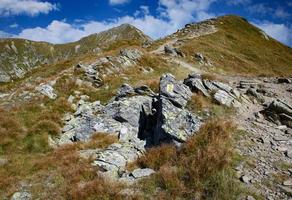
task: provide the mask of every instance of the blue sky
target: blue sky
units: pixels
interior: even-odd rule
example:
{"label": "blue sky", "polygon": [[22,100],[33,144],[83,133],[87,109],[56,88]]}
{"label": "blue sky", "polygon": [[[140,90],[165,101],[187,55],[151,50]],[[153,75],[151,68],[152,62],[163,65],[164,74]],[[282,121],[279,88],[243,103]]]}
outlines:
{"label": "blue sky", "polygon": [[75,41],[87,35],[105,30],[124,23],[130,23],[143,31],[150,36],[155,39],[162,37],[171,33],[182,27],[187,23],[200,21],[217,16],[229,14],[235,14],[247,18],[250,22],[259,27],[273,37],[292,47],[292,0],[218,0],[81,0],[0,0],[0,37],[19,37],[39,41],[46,41],[54,43],[63,43]]}

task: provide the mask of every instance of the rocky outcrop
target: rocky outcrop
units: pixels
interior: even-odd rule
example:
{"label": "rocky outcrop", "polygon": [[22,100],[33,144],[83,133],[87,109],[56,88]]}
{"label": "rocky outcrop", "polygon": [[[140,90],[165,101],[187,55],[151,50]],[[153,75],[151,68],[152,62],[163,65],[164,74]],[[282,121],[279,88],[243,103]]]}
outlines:
{"label": "rocky outcrop", "polygon": [[201,53],[195,53],[194,57],[197,62],[199,62],[200,65],[208,66],[212,67],[210,66],[213,66],[212,62],[209,60],[211,59],[209,59]]}
{"label": "rocky outcrop", "polygon": [[[0,42],[1,49],[0,50],[0,82],[8,82],[12,80],[24,77],[27,73],[35,68],[48,64],[53,64],[63,60],[69,60],[74,57],[89,53],[97,54],[110,47],[117,42],[122,41],[134,41],[141,44],[152,41],[152,39],[133,26],[128,24],[123,24],[119,26],[96,34],[90,35],[72,43],[64,44],[57,44],[57,45],[44,42],[38,42],[21,39],[1,39]],[[137,58],[137,52],[127,52],[123,51],[122,54],[129,59],[132,60]]]}
{"label": "rocky outcrop", "polygon": [[168,45],[165,45],[164,48],[164,53],[167,55],[176,56],[183,57],[185,56],[183,52],[179,49],[172,47]]}
{"label": "rocky outcrop", "polygon": [[91,64],[87,65],[85,64],[81,64],[81,63],[75,66],[75,71],[79,72],[84,73],[85,76],[84,79],[89,82],[95,86],[99,87],[99,86],[103,85],[103,77],[106,75],[114,74],[115,73],[119,73],[123,70],[129,67],[136,65],[138,60],[140,59],[143,54],[142,52],[137,49],[124,49],[120,51],[120,55],[116,56],[108,56],[99,58],[99,59]]}
{"label": "rocky outcrop", "polygon": [[278,124],[282,124],[292,128],[292,107],[281,100],[277,99],[278,100],[274,100],[263,112],[269,120],[270,120]]}
{"label": "rocky outcrop", "polygon": [[55,99],[57,98],[57,94],[54,91],[53,87],[51,85],[47,84],[43,84],[39,85],[36,89],[37,91],[51,99]]}
{"label": "rocky outcrop", "polygon": [[188,78],[184,80],[184,83],[194,92],[199,92],[208,97],[212,98],[217,102],[222,105],[224,105],[228,107],[233,107],[237,108],[241,106],[241,100],[243,97],[239,91],[237,89],[230,86],[224,83],[217,81],[202,79],[202,78],[200,74],[192,74],[188,76]]}
{"label": "rocky outcrop", "polygon": [[107,176],[124,179],[130,181],[135,180],[154,173],[152,169],[142,169],[134,171],[130,173],[125,171],[127,163],[134,161],[145,152],[145,148],[167,142],[171,142],[178,145],[186,141],[189,137],[197,132],[202,122],[199,118],[185,109],[186,103],[190,100],[192,93],[188,86],[176,80],[174,76],[170,74],[164,74],[160,80],[160,94],[156,94],[146,85],[134,88],[127,84],[122,85],[115,96],[106,105],[102,105],[97,101],[92,103],[84,101],[85,98],[79,101],[76,111],[73,115],[68,114],[64,119],[66,124],[63,129],[63,133],[59,138],[51,139],[51,144],[56,146],[77,141],[89,141],[94,133],[103,133],[112,134],[118,136],[120,142],[111,145],[105,149],[96,152],[94,164],[103,170],[102,174]]}

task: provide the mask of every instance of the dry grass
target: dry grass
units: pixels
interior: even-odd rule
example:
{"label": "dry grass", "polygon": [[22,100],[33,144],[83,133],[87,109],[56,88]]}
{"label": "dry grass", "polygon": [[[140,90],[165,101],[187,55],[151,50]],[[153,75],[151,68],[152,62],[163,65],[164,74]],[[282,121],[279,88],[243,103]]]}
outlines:
{"label": "dry grass", "polygon": [[117,143],[118,141],[118,137],[116,135],[112,135],[107,133],[97,133],[93,134],[89,142],[81,144],[80,145],[81,149],[96,149],[98,148],[103,149],[114,143]]}
{"label": "dry grass", "polygon": [[157,170],[164,164],[174,162],[177,156],[176,154],[177,154],[175,146],[166,144],[165,144],[158,147],[155,147],[148,150],[146,155],[141,157],[137,160],[138,165],[142,167],[148,167]]}
{"label": "dry grass", "polygon": [[[198,134],[192,137],[183,145],[180,150],[168,145],[156,148],[147,152],[146,156],[139,159],[138,164],[142,167],[149,167],[160,171],[155,176],[142,182],[142,189],[153,194],[161,197],[161,199],[166,199],[170,198],[175,199],[223,199],[235,199],[240,195],[242,191],[238,184],[235,180],[231,171],[230,167],[232,163],[232,134],[235,130],[235,126],[230,121],[224,120],[214,119],[202,126]],[[161,189],[158,193],[154,188],[160,187]]]}
{"label": "dry grass", "polygon": [[193,55],[198,52],[199,52],[211,60],[215,66],[214,70],[217,72],[225,72],[232,74],[255,75],[263,75],[267,76],[272,75],[283,75],[292,74],[292,70],[291,66],[292,60],[292,49],[272,39],[266,40],[260,31],[260,30],[248,23],[242,18],[235,16],[225,16],[218,19],[215,25],[220,29],[216,33],[192,39],[182,46],[182,51],[186,54],[187,58],[190,62],[195,62]]}
{"label": "dry grass", "polygon": [[206,109],[210,109],[212,106],[212,101],[207,97],[203,96],[203,94],[193,94],[191,100],[188,102],[187,107],[190,110],[196,113],[204,111]]}

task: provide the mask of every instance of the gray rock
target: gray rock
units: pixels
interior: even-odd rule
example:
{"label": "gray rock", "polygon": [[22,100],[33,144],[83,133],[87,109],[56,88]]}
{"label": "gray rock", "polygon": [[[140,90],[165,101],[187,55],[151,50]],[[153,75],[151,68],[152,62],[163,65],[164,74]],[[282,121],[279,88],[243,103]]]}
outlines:
{"label": "gray rock", "polygon": [[209,97],[211,96],[205,87],[201,79],[202,78],[189,78],[184,80],[184,84],[185,84],[190,87],[190,89],[194,92],[200,92],[205,96]]}
{"label": "gray rock", "polygon": [[214,98],[217,102],[223,105],[226,105],[228,107],[240,107],[241,105],[239,101],[235,99],[235,98],[225,91],[221,90],[220,90],[215,93]]}
{"label": "gray rock", "polygon": [[254,200],[256,199],[252,196],[248,196],[247,195],[246,200]]}
{"label": "gray rock", "polygon": [[244,175],[240,177],[240,180],[245,183],[247,184],[250,183],[250,182],[252,179],[253,178],[247,175]]}
{"label": "gray rock", "polygon": [[169,46],[170,45],[166,45],[165,44],[164,49],[165,54],[176,55],[177,55],[175,49]]}
{"label": "gray rock", "polygon": [[185,107],[187,103],[190,99],[192,95],[192,93],[188,87],[182,83],[179,82],[175,80],[175,77],[171,74],[163,74],[160,80],[160,95],[165,97],[171,101],[175,106],[181,107]]}
{"label": "gray rock", "polygon": [[120,51],[120,53],[121,55],[126,57],[132,60],[136,60],[140,58],[142,58],[140,57],[144,54],[142,52],[137,49],[124,49]]}
{"label": "gray rock", "polygon": [[240,88],[256,88],[259,84],[259,82],[255,80],[241,80],[239,84],[240,86]]}
{"label": "gray rock", "polygon": [[93,164],[102,168],[107,171],[116,171],[123,170],[125,167],[127,163],[132,162],[138,158],[141,154],[141,152],[134,147],[131,143],[126,143],[122,144],[114,144],[110,145],[107,149],[103,151],[98,153],[96,159]]}
{"label": "gray rock", "polygon": [[283,184],[285,186],[292,186],[292,179],[291,179],[284,181]]}
{"label": "gray rock", "polygon": [[146,85],[141,85],[143,86],[140,86],[136,88],[135,87],[135,92],[140,95],[144,95],[153,96],[156,94]]}
{"label": "gray rock", "polygon": [[135,94],[134,90],[131,86],[127,84],[124,84],[118,89],[116,99],[118,100],[120,98],[128,96],[133,95]]}
{"label": "gray rock", "polygon": [[279,121],[284,125],[288,126],[290,129],[292,126],[292,107],[284,102],[278,99],[276,100],[274,100],[264,111],[265,115],[270,119],[275,122]]}
{"label": "gray rock", "polygon": [[130,174],[136,179],[137,179],[149,176],[155,173],[155,171],[151,169],[147,168],[143,168],[145,169],[136,169]]}
{"label": "gray rock", "polygon": [[224,83],[223,83],[216,81],[212,81],[213,86],[214,85],[221,90],[222,90],[228,93],[231,93],[233,89],[232,87]]}
{"label": "gray rock", "polygon": [[292,135],[292,129],[287,129],[285,132],[285,134]]}
{"label": "gray rock", "polygon": [[55,99],[57,98],[57,94],[54,91],[53,87],[49,85],[45,84],[42,84],[35,89],[40,92],[42,94],[50,98],[51,99]]}
{"label": "gray rock", "polygon": [[139,123],[141,115],[142,110],[143,110],[148,113],[150,113],[152,109],[152,98],[147,96],[134,96],[127,98],[121,99],[118,101],[114,101],[105,106],[104,112],[109,116],[118,121],[123,123],[127,122],[134,127],[139,127]]}
{"label": "gray rock", "polygon": [[246,94],[255,98],[261,102],[263,103],[265,101],[263,96],[256,91],[255,89],[251,88],[249,88],[246,92]]}
{"label": "gray rock", "polygon": [[288,149],[285,154],[286,154],[287,157],[292,159],[292,149]]}
{"label": "gray rock", "polygon": [[30,200],[32,199],[32,195],[30,193],[26,192],[17,192],[13,194],[11,198],[11,200]]}
{"label": "gray rock", "polygon": [[179,142],[183,142],[187,140],[190,136],[194,134],[198,131],[201,124],[201,123],[198,117],[196,117],[186,110],[173,106],[171,102],[167,99],[166,98],[162,98],[160,99],[161,107],[161,117],[160,115],[158,126],[161,125],[162,131],[163,132],[168,135],[173,139]]}
{"label": "gray rock", "polygon": [[118,134],[120,131],[122,127],[122,123],[119,122],[111,118],[106,115],[101,114],[101,115],[96,116],[94,120],[95,123],[93,128],[94,130],[95,131],[101,133]]}

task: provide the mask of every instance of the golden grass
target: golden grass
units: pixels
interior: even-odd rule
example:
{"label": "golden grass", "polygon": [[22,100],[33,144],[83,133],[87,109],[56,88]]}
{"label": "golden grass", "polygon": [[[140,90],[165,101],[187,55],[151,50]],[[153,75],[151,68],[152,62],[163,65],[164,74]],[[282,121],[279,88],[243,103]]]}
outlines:
{"label": "golden grass", "polygon": [[99,148],[103,149],[114,143],[117,143],[118,141],[118,137],[116,135],[112,135],[107,133],[96,133],[92,135],[90,140],[89,142],[80,144],[81,149],[97,149]]}
{"label": "golden grass", "polygon": [[[156,175],[141,182],[141,189],[150,193],[162,197],[159,199],[182,199],[220,199],[224,200],[235,199],[241,195],[243,191],[239,184],[236,181],[231,169],[233,152],[232,149],[232,135],[235,131],[235,126],[230,121],[221,119],[214,119],[209,121],[201,127],[199,133],[190,138],[182,147],[181,149],[177,149],[169,145],[165,145],[149,150],[146,155],[138,160],[139,167],[150,167],[159,171]],[[157,195],[156,187],[162,188]]]}
{"label": "golden grass", "polygon": [[211,60],[215,67],[214,69],[210,69],[211,71],[229,73],[229,74],[256,75],[268,76],[273,75],[292,75],[292,49],[272,39],[266,40],[260,31],[260,30],[250,24],[240,17],[234,16],[225,16],[218,19],[217,18],[215,26],[219,29],[216,33],[192,39],[182,46],[182,50],[186,55],[187,59],[191,62],[195,62],[193,55],[198,52],[199,52]]}

